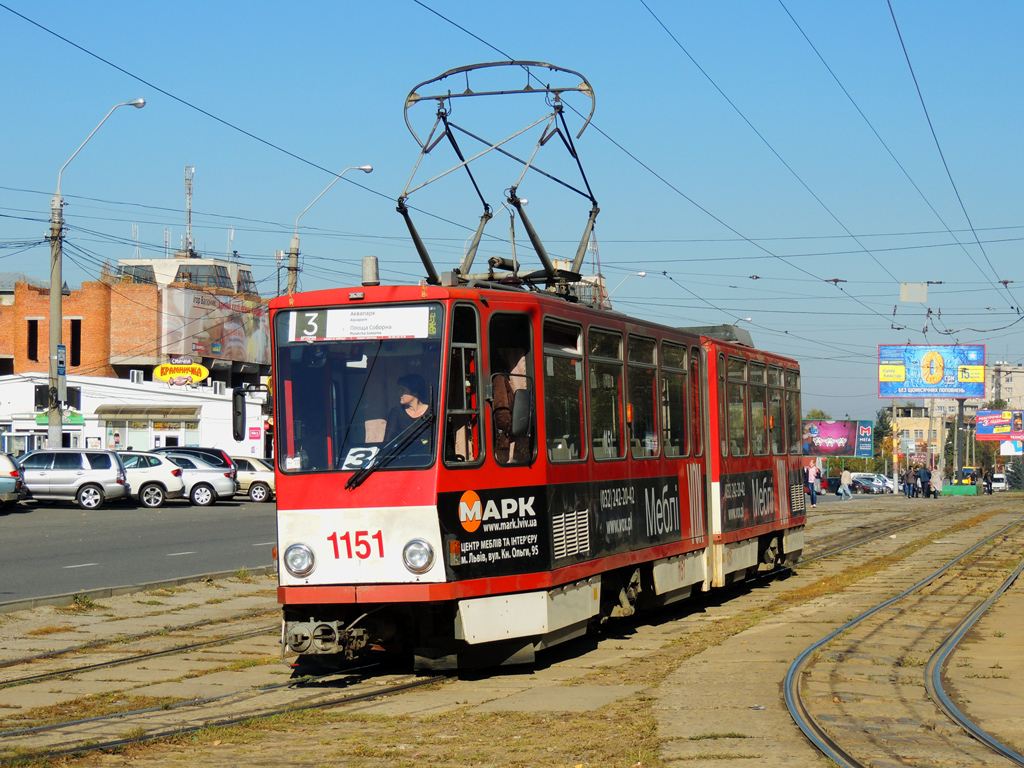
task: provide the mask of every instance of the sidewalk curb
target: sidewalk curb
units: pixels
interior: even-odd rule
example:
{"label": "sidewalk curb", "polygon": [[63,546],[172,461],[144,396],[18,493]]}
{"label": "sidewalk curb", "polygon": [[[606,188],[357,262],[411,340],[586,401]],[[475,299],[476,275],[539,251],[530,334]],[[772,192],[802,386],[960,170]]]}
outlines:
{"label": "sidewalk curb", "polygon": [[[179,586],[200,581],[215,581],[235,577],[241,569],[193,575],[149,583],[119,586],[32,598],[4,603],[0,603],[0,614],[32,609],[44,606],[63,607],[74,603],[76,599],[84,596],[91,599],[102,599],[129,594]],[[277,574],[277,565],[271,565],[250,569],[244,569],[248,574],[264,576]]]}

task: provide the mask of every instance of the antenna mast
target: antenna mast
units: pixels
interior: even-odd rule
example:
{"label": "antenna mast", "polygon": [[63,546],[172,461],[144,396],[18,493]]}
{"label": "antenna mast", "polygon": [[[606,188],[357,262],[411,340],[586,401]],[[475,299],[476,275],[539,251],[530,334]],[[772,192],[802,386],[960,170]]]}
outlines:
{"label": "antenna mast", "polygon": [[139,235],[138,224],[135,222],[133,222],[132,227],[133,238],[135,242],[135,247],[133,255],[133,259],[139,259],[140,257]]}
{"label": "antenna mast", "polygon": [[185,246],[184,250],[191,256],[194,252],[194,242],[192,238],[191,222],[193,183],[194,167],[190,166],[186,166],[184,170],[184,174],[186,189],[186,200],[187,204],[186,211],[186,227]]}

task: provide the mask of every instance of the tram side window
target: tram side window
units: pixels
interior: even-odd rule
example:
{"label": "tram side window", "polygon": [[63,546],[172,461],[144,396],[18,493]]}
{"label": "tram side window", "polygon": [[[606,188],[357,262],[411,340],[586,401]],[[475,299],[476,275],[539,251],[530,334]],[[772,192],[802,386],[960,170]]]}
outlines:
{"label": "tram side window", "polygon": [[545,429],[548,459],[553,462],[574,461],[586,458],[587,454],[584,438],[584,403],[582,337],[582,328],[548,320],[543,325]]}
{"label": "tram side window", "polygon": [[786,369],[785,373],[786,393],[786,430],[789,446],[789,453],[796,454],[800,453],[801,439],[801,408],[800,375],[798,371]]}
{"label": "tram side window", "polygon": [[618,458],[624,455],[623,415],[622,410],[622,336],[616,333],[592,329],[588,336],[588,360],[589,370],[591,439],[595,458]]}
{"label": "tram side window", "polygon": [[747,398],[748,394],[747,371],[747,360],[731,356],[728,360],[728,378],[727,385],[728,407],[728,437],[731,457],[744,456],[748,454]]}
{"label": "tram side window", "polygon": [[[494,459],[500,464],[511,465],[527,464],[533,461],[536,429],[533,421],[535,417],[532,405],[534,388],[532,331],[529,317],[524,314],[503,314],[492,316],[489,328],[489,347],[492,393],[491,397],[492,443]],[[528,435],[512,436],[512,406],[515,393],[521,391],[530,392],[531,410],[531,427]]]}
{"label": "tram side window", "polygon": [[687,374],[686,347],[667,343],[662,343],[661,370],[662,412],[664,443],[664,452],[666,457],[680,457],[688,454],[687,428],[688,424],[686,410],[688,393],[687,386]]}
{"label": "tram side window", "polygon": [[768,369],[769,397],[768,413],[769,425],[769,440],[772,454],[781,455],[786,453],[786,447],[784,427],[783,408],[784,387],[782,369],[772,366]]}
{"label": "tram side window", "polygon": [[703,456],[704,450],[703,439],[705,431],[705,418],[701,400],[701,355],[699,347],[691,347],[689,385],[690,397],[689,412],[691,424],[692,446],[693,444],[692,454],[695,458]]}
{"label": "tram side window", "polygon": [[445,464],[466,465],[478,462],[481,457],[480,423],[478,326],[477,311],[473,305],[456,305],[452,311],[451,334],[446,400],[446,417],[444,451]]}
{"label": "tram side window", "polygon": [[766,366],[762,363],[750,362],[750,424],[751,452],[755,455],[768,455],[767,395],[766,380]]}
{"label": "tram side window", "polygon": [[659,455],[659,433],[656,421],[656,342],[652,339],[629,336],[627,349],[628,375],[627,424],[629,429],[630,451],[633,458],[652,457]]}

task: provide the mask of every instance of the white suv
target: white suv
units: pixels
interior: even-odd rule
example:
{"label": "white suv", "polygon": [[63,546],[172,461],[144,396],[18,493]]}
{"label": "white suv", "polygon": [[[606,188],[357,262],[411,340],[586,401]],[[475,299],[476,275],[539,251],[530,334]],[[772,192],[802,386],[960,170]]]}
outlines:
{"label": "white suv", "polygon": [[166,499],[183,498],[185,486],[182,469],[171,462],[165,457],[154,453],[125,451],[119,452],[131,489],[131,496],[139,503],[148,508],[157,508],[162,506]]}

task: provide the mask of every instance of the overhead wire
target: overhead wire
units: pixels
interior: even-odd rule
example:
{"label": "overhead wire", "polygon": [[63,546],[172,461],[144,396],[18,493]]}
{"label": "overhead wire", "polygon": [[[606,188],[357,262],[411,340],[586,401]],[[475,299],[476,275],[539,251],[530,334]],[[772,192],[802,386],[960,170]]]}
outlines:
{"label": "overhead wire", "polygon": [[[957,199],[959,205],[990,270],[1007,294],[1005,298],[1013,309],[1020,313],[1019,303],[1013,295],[1009,288],[1008,281],[1000,280],[999,275],[976,233],[974,227],[973,222],[967,210],[947,162],[926,104],[897,20],[890,0],[886,0],[897,36],[927,122],[934,142],[949,181]],[[981,269],[972,255],[968,254],[977,267]],[[998,289],[993,282],[993,288]]]}

